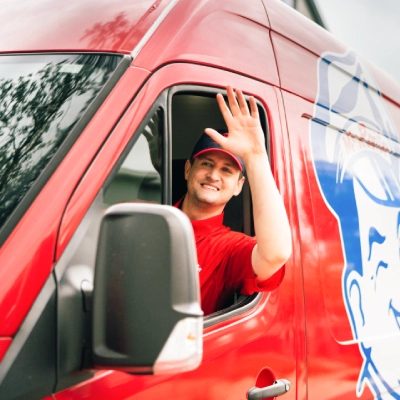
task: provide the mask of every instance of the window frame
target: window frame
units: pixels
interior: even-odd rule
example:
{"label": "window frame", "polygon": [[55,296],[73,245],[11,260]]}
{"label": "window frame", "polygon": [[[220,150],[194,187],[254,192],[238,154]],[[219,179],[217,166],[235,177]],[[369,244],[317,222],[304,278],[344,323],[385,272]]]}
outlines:
{"label": "window frame", "polygon": [[[167,142],[170,157],[167,164],[168,172],[172,171],[172,144],[173,140],[172,133],[172,99],[174,95],[181,93],[205,94],[208,97],[214,97],[220,92],[227,100],[227,93],[225,89],[221,88],[202,85],[190,84],[171,86],[168,90],[167,112],[168,128]],[[239,296],[231,306],[215,312],[209,315],[204,317],[204,329],[217,324],[231,319],[246,313],[257,305],[261,301],[263,294],[261,291],[250,296]],[[264,133],[267,152],[269,159],[271,159],[270,147],[270,131],[268,123],[268,115],[266,110],[261,101],[255,97],[256,103],[258,107],[261,123]],[[251,195],[249,190],[249,198],[244,197],[243,202],[248,201],[247,206],[251,208],[249,214],[250,220],[246,222],[246,218],[244,215],[244,230],[246,234],[254,234],[254,229],[253,216],[251,204]],[[168,198],[169,202],[166,204],[171,204],[172,190],[172,173],[169,173],[168,179],[168,186],[171,190]],[[245,94],[245,99],[248,100],[249,96]]]}

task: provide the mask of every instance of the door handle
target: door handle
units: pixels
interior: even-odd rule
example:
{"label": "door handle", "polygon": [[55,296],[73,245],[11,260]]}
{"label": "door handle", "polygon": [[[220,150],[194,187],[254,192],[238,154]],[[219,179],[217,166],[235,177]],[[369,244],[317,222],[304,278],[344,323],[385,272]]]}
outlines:
{"label": "door handle", "polygon": [[284,394],[289,391],[291,386],[289,381],[285,379],[278,379],[280,380],[275,380],[274,384],[263,388],[252,387],[248,392],[247,395],[248,400],[258,400],[272,398]]}

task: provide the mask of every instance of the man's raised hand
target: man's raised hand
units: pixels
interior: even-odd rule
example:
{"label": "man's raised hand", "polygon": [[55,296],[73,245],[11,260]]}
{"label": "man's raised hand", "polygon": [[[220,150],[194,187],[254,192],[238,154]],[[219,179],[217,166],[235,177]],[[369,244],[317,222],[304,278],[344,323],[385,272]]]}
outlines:
{"label": "man's raised hand", "polygon": [[224,149],[240,157],[246,162],[246,158],[258,154],[266,154],[265,141],[263,131],[260,123],[258,109],[255,100],[252,96],[249,97],[250,111],[242,92],[238,89],[234,91],[231,86],[227,86],[226,91],[227,89],[229,108],[221,94],[217,94],[217,100],[219,107],[228,129],[228,135],[226,138],[213,129],[208,128],[204,131]]}

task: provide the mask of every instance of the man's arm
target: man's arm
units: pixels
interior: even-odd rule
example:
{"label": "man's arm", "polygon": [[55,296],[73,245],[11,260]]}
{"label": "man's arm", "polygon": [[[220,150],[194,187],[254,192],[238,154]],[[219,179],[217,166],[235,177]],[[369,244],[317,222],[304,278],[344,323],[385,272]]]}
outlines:
{"label": "man's arm", "polygon": [[276,272],[287,260],[291,253],[291,232],[285,208],[283,202],[272,175],[265,146],[265,140],[259,118],[257,106],[253,97],[249,97],[250,112],[241,90],[236,90],[236,97],[232,88],[228,85],[227,89],[230,111],[222,95],[218,93],[217,98],[220,109],[228,129],[228,136],[224,137],[214,130],[209,128],[204,131],[225,149],[243,159],[252,195],[255,231],[257,242],[252,254],[252,264],[254,272],[260,281],[268,278]]}

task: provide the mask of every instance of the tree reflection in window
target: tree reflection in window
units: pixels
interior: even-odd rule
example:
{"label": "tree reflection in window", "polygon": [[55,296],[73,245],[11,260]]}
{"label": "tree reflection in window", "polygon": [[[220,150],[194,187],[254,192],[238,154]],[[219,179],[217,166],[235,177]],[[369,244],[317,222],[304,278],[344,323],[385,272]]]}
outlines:
{"label": "tree reflection in window", "polygon": [[96,96],[117,66],[122,57],[107,55],[78,55],[20,55],[0,57],[0,229],[43,171]]}

